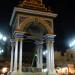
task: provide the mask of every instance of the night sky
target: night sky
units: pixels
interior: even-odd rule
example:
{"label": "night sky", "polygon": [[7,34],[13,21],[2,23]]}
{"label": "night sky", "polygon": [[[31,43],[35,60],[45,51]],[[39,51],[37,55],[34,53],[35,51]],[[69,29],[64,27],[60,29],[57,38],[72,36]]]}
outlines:
{"label": "night sky", "polygon": [[[44,0],[44,2],[46,5],[46,7],[50,6],[52,10],[53,11],[58,14],[57,18],[54,19],[54,31],[57,36],[56,35],[55,42],[55,50],[57,50],[61,51],[59,50],[63,51],[68,48],[69,42],[67,42],[75,37],[75,10],[74,6],[75,8],[75,4],[74,0]],[[9,25],[10,18],[14,7],[14,5],[15,7],[18,2],[19,4],[19,0],[0,0],[0,32],[1,32],[7,36],[8,36],[10,35],[10,31],[11,29]]]}

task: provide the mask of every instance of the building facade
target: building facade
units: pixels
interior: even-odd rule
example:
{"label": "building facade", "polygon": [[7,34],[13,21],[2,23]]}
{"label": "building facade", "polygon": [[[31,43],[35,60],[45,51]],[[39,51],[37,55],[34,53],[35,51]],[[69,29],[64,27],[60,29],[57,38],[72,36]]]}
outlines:
{"label": "building facade", "polygon": [[63,56],[62,57],[61,52],[55,51],[55,66],[58,72],[58,73],[63,74],[65,74],[72,75],[70,74],[74,75],[75,73],[75,51],[72,49],[67,49]]}

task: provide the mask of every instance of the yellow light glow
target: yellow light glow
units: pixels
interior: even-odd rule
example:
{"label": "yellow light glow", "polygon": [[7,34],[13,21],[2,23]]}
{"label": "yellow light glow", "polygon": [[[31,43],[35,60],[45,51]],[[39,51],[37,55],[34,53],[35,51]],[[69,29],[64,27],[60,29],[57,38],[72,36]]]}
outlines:
{"label": "yellow light glow", "polygon": [[68,74],[68,68],[67,67],[63,67],[62,70],[63,75],[64,74]]}
{"label": "yellow light glow", "polygon": [[2,69],[2,73],[6,73],[8,70],[9,69],[5,67],[3,68]]}

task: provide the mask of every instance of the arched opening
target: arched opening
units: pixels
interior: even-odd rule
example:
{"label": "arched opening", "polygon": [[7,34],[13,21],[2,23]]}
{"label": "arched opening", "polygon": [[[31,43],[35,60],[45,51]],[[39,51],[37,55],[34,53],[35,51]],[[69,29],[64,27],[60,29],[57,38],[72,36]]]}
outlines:
{"label": "arched opening", "polygon": [[[52,28],[50,27],[49,23],[44,20],[40,18],[36,18],[34,17],[34,18],[33,17],[30,17],[26,19],[21,23],[19,28],[20,28],[20,31],[24,31],[27,30],[27,28],[29,28],[30,24],[35,23],[34,25],[39,24],[37,25],[39,28],[45,29],[45,31],[47,31],[47,34],[53,34],[53,31]],[[39,25],[39,26],[38,25]]]}
{"label": "arched opening", "polygon": [[[43,36],[48,33],[46,29],[47,28],[43,28],[45,27],[39,24],[41,23],[35,22],[31,22],[30,24],[29,22],[27,26],[24,30],[24,32],[26,32],[23,42],[23,58],[22,56],[23,60],[23,64],[24,62],[23,68],[24,66],[27,67],[33,67],[31,66],[36,67],[37,62],[36,64],[37,57],[36,56],[37,51],[36,50],[37,44],[34,42],[40,42],[41,41],[46,42],[44,41],[43,40]],[[42,43],[42,46],[46,46],[45,45],[45,43]],[[40,46],[39,43],[38,45]],[[44,49],[45,47],[42,48]]]}

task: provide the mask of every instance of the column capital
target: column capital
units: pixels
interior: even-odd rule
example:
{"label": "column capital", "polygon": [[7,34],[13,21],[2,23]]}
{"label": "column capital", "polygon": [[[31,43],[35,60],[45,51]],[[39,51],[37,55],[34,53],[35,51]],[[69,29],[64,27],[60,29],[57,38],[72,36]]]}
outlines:
{"label": "column capital", "polygon": [[26,32],[19,31],[15,31],[13,35],[15,39],[16,38],[21,39],[25,36],[24,35]]}
{"label": "column capital", "polygon": [[43,41],[35,41],[35,44],[38,45],[42,45],[43,43]]}
{"label": "column capital", "polygon": [[46,40],[54,41],[54,39],[56,35],[52,34],[47,34],[43,36],[43,39]]}
{"label": "column capital", "polygon": [[15,39],[10,39],[11,45],[12,47],[15,43]]}

